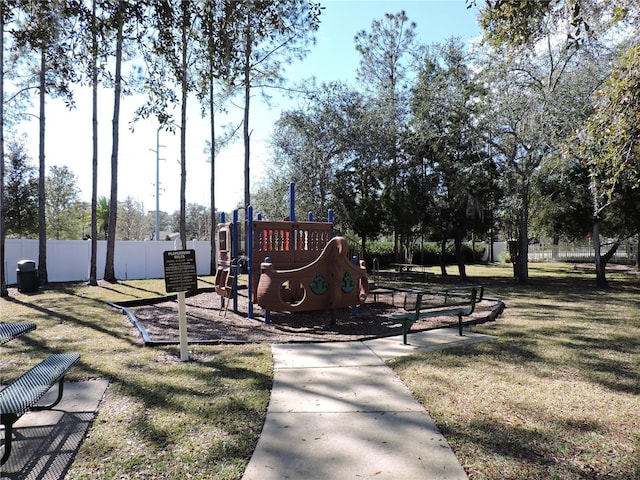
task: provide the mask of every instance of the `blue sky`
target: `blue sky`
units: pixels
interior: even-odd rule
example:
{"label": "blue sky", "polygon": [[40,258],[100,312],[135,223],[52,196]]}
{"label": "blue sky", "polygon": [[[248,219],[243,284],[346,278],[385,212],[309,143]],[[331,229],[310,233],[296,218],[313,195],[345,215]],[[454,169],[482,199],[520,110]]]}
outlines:
{"label": "blue sky", "polygon": [[[325,7],[315,46],[305,60],[290,66],[291,79],[295,81],[313,76],[324,82],[339,80],[352,83],[355,79],[360,57],[355,49],[354,36],[361,30],[369,30],[373,20],[404,10],[409,20],[417,23],[418,40],[425,43],[441,42],[452,36],[458,36],[465,42],[481,34],[476,22],[477,9],[467,9],[464,0],[381,1],[373,0],[326,0],[321,2]],[[82,200],[89,201],[91,193],[91,94],[87,89],[76,91],[77,108],[70,112],[58,100],[49,100],[47,107],[47,165],[68,166],[78,177]],[[156,145],[157,123],[152,119],[137,124],[133,133],[127,127],[132,114],[142,99],[127,96],[122,102],[118,196],[121,201],[129,196],[143,203],[145,210],[155,210]],[[199,119],[198,110],[193,100],[193,112],[187,122],[187,201],[209,206],[209,190],[210,168],[204,148],[208,130],[208,121]],[[244,171],[242,140],[238,141],[220,152],[216,162],[216,209],[230,212],[243,198]],[[253,187],[263,174],[263,165],[269,161],[268,141],[275,121],[283,110],[293,105],[288,99],[282,99],[267,106],[261,103],[260,96],[255,95],[251,114],[252,144],[251,183]],[[160,210],[172,213],[179,207],[179,136],[161,131],[160,194]],[[108,197],[110,176],[112,93],[106,90],[101,93],[99,179],[99,195]],[[33,159],[37,164],[37,121],[25,126],[30,138],[30,151]],[[241,110],[231,107],[227,118],[217,117],[216,124],[239,121]]]}
{"label": "blue sky", "polygon": [[355,49],[354,36],[361,30],[370,30],[372,21],[383,18],[386,13],[398,13],[404,10],[410,22],[416,22],[419,39],[425,43],[441,42],[452,36],[459,36],[463,41],[478,36],[480,32],[476,22],[477,9],[467,9],[464,0],[416,0],[412,1],[344,0],[329,0],[322,3],[325,8],[317,37],[317,43],[308,57],[296,70],[303,76],[315,75],[324,79],[350,81],[354,80],[359,61],[359,55]]}

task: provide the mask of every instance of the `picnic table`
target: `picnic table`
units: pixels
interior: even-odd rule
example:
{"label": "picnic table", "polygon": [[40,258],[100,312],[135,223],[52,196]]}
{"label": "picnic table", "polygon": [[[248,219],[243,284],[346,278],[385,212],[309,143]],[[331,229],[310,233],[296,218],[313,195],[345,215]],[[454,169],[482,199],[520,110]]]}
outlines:
{"label": "picnic table", "polygon": [[[14,425],[21,416],[30,410],[39,410],[52,409],[61,401],[64,389],[64,379],[67,372],[79,359],[80,355],[76,353],[62,353],[50,355],[4,387],[0,392],[0,423],[4,428],[4,451],[0,460],[0,470],[10,457],[12,450],[13,431]],[[5,343],[35,329],[37,324],[31,323],[4,323],[0,324],[0,345]],[[58,392],[56,399],[47,405],[39,405],[39,401],[57,382]]]}
{"label": "picnic table", "polygon": [[395,278],[397,279],[403,276],[407,276],[419,279],[426,280],[434,274],[426,271],[426,266],[417,264],[407,263],[389,263],[390,266],[395,269]]}
{"label": "picnic table", "polygon": [[400,273],[405,272],[411,272],[418,268],[418,267],[422,267],[422,265],[406,263],[390,263],[389,265],[394,268],[395,268],[396,272]]}
{"label": "picnic table", "polygon": [[0,345],[9,342],[9,341],[18,337],[35,329],[37,324],[31,323],[0,323]]}
{"label": "picnic table", "polygon": [[479,285],[446,288],[441,290],[434,290],[406,291],[403,308],[408,313],[393,315],[389,317],[392,321],[402,322],[403,338],[403,344],[407,345],[407,335],[413,323],[422,318],[442,316],[456,316],[458,320],[459,335],[463,337],[463,327],[462,318],[470,315],[474,312],[476,304],[483,300],[484,288]]}

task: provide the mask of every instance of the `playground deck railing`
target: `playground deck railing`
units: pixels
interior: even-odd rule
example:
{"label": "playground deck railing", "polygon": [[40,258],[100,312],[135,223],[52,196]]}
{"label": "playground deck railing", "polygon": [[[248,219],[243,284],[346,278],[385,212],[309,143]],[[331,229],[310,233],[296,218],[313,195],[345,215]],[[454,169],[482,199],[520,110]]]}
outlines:
{"label": "playground deck railing", "polygon": [[328,222],[275,222],[258,220],[253,222],[252,250],[251,254],[254,300],[261,271],[260,265],[268,257],[275,268],[285,270],[299,268],[309,264],[316,260],[324,248],[333,236],[333,224]]}

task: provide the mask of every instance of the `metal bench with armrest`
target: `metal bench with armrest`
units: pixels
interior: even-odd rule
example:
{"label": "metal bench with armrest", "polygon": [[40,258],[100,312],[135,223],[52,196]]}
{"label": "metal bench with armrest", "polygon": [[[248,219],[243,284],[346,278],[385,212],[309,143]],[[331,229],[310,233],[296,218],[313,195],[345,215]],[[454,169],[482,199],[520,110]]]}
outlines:
{"label": "metal bench with armrest", "polygon": [[401,322],[403,333],[403,343],[407,345],[407,334],[413,323],[422,318],[445,316],[458,316],[459,335],[463,336],[462,323],[462,317],[471,315],[475,309],[475,305],[483,300],[483,286],[469,286],[467,287],[456,287],[435,291],[409,291],[405,293],[403,306],[407,313],[389,316],[390,320]]}
{"label": "metal bench with armrest", "polygon": [[18,337],[35,329],[37,324],[31,323],[6,323],[2,322],[4,323],[0,323],[0,345],[9,342],[9,341]]}
{"label": "metal bench with armrest", "polygon": [[[0,461],[0,466],[7,462],[11,453],[13,426],[18,419],[29,410],[41,410],[54,408],[61,400],[63,393],[63,383],[65,374],[78,360],[80,356],[78,353],[63,353],[61,354],[52,354],[33,367],[0,391],[0,422],[5,428],[4,453]],[[55,383],[58,383],[58,394],[56,400],[48,405],[37,405],[37,403]]]}

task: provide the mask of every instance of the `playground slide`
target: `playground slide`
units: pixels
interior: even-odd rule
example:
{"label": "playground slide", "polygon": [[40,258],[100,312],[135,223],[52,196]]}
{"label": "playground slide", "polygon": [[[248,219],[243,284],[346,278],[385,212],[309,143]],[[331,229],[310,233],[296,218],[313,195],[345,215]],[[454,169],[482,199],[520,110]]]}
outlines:
{"label": "playground slide", "polygon": [[361,260],[359,265],[355,265],[347,256],[349,251],[345,237],[334,237],[326,245],[319,256],[311,263],[302,267],[288,270],[277,270],[268,259],[261,263],[261,272],[257,286],[256,303],[265,309],[271,311],[304,311],[327,310],[359,305],[365,302],[368,294],[368,283],[365,263]]}

